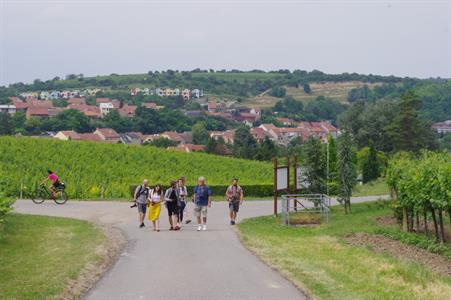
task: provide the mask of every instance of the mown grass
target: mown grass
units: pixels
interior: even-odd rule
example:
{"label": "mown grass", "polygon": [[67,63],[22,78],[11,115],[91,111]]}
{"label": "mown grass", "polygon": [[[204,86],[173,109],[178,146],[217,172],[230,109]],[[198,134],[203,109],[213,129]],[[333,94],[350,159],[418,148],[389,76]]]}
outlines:
{"label": "mown grass", "polygon": [[451,279],[442,277],[422,265],[399,260],[387,254],[376,253],[367,248],[351,246],[343,241],[343,237],[354,232],[367,232],[374,233],[382,227],[375,222],[375,218],[379,216],[391,215],[391,209],[379,203],[364,203],[353,205],[353,214],[345,215],[341,207],[334,207],[332,217],[329,223],[318,226],[285,227],[280,225],[280,220],[269,216],[245,220],[238,227],[242,239],[245,245],[269,264],[276,268],[313,297],[320,299],[448,299],[451,294]]}
{"label": "mown grass", "polygon": [[354,188],[353,195],[354,197],[363,196],[375,196],[386,195],[390,194],[388,186],[384,178],[380,178],[378,179],[373,181],[362,185],[358,185]]}
{"label": "mown grass", "polygon": [[76,277],[87,263],[94,262],[100,258],[95,253],[95,248],[105,242],[105,237],[101,231],[88,222],[71,219],[15,214],[8,214],[6,218],[5,225],[0,235],[0,299],[47,299],[56,297],[63,291],[68,281]]}

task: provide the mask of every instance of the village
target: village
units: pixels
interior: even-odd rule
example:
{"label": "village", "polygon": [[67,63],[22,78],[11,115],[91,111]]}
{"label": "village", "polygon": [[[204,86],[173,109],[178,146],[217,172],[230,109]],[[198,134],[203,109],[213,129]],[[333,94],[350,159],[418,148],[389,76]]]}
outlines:
{"label": "village", "polygon": [[[262,110],[258,108],[231,107],[222,102],[209,101],[204,104],[200,110],[187,110],[183,113],[188,116],[192,116],[204,114],[208,116],[225,119],[231,122],[244,124],[250,128],[250,132],[257,142],[261,142],[266,138],[281,146],[287,146],[294,139],[307,140],[311,135],[325,142],[330,134],[335,139],[339,134],[339,130],[328,121],[311,122],[305,121],[297,121],[287,118],[280,117],[276,119],[283,127],[277,127],[272,124],[261,123]],[[95,105],[88,105],[85,97],[72,94],[66,99],[67,107],[56,107],[51,99],[34,98],[35,94],[23,94],[18,97],[10,97],[11,105],[0,105],[0,112],[5,112],[10,114],[23,113],[27,119],[34,118],[40,118],[44,119],[53,117],[62,112],[69,109],[77,110],[92,120],[101,120],[112,111],[117,111],[121,117],[133,118],[139,106],[121,102],[117,99],[105,98],[95,98]],[[131,132],[119,133],[111,128],[98,128],[92,133],[79,133],[72,130],[67,130],[56,132],[47,132],[39,136],[64,140],[80,140],[102,142],[132,144],[145,144],[160,139],[168,139],[177,145],[168,148],[185,152],[204,151],[206,146],[193,144],[191,131],[184,132],[168,131],[152,134],[144,134],[140,132]],[[235,128],[222,131],[209,131],[210,137],[216,140],[222,139],[226,144],[233,145],[234,141]],[[140,105],[145,108],[158,110],[164,108],[153,102],[145,102]],[[191,98],[193,94],[197,99],[197,94],[189,93]],[[131,93],[135,93],[139,90],[133,89]],[[231,154],[226,151],[224,155]]]}
{"label": "village", "polygon": [[[295,139],[306,140],[312,136],[323,142],[327,141],[328,135],[336,139],[341,132],[330,121],[324,120],[315,122],[303,121],[296,121],[289,118],[281,117],[276,117],[277,123],[284,125],[278,127],[271,123],[261,123],[262,110],[258,108],[236,107],[225,102],[205,101],[200,110],[185,110],[184,115],[189,116],[197,116],[203,114],[237,123],[242,123],[250,128],[250,132],[256,141],[260,143],[266,138],[281,146],[286,147]],[[23,93],[16,97],[10,97],[11,104],[0,105],[0,112],[9,114],[24,113],[27,119],[34,118],[40,118],[44,119],[53,117],[66,110],[71,109],[77,110],[92,120],[101,120],[112,111],[117,111],[121,117],[133,118],[139,106],[121,102],[120,100],[103,97],[95,98],[95,105],[89,105],[83,95],[94,95],[100,90],[96,89],[91,90],[87,89],[81,93],[77,90],[47,93],[45,92]],[[111,128],[97,128],[93,133],[79,133],[72,130],[67,130],[56,132],[47,132],[38,136],[66,140],[74,140],[132,144],[145,144],[160,139],[166,139],[176,144],[167,149],[189,152],[204,151],[206,146],[193,144],[191,131],[184,132],[168,131],[152,134],[146,134],[139,132],[131,132],[119,133]],[[186,101],[190,99],[200,99],[203,95],[203,91],[196,89],[192,90],[166,89],[158,88],[154,90],[137,88],[132,88],[129,93],[135,97],[139,92],[144,94],[151,93],[161,97],[180,96]],[[234,141],[235,128],[222,131],[209,131],[210,137],[216,140],[222,139],[226,144],[233,145]],[[432,129],[438,133],[451,132],[451,121],[446,121],[433,124]],[[140,105],[145,108],[158,110],[165,108],[154,102],[145,102]],[[60,99],[64,99],[67,103],[67,107],[56,107],[53,102],[55,95]],[[230,151],[224,151],[223,155],[231,155]]]}

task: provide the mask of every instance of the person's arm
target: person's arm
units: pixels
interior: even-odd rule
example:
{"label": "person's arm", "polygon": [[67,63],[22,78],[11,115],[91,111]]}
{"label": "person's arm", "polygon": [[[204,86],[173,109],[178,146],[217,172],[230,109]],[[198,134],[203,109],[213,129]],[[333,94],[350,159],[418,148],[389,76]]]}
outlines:
{"label": "person's arm", "polygon": [[165,196],[164,194],[165,201],[169,201],[169,203],[171,199],[169,199],[170,193],[170,188],[165,191]]}
{"label": "person's arm", "polygon": [[242,189],[241,188],[240,199],[240,205],[243,203],[244,199],[244,193]]}
{"label": "person's arm", "polygon": [[192,200],[193,204],[195,202],[196,188],[195,186],[193,190]]}
{"label": "person's arm", "polygon": [[147,196],[147,204],[153,204],[153,202],[151,198],[153,193],[153,190],[151,189],[150,188]]}
{"label": "person's arm", "polygon": [[47,176],[42,182],[41,184],[42,184],[46,183],[49,179]]}
{"label": "person's arm", "polygon": [[137,199],[139,189],[140,191],[140,186],[138,186],[135,190],[134,197],[135,202]]}

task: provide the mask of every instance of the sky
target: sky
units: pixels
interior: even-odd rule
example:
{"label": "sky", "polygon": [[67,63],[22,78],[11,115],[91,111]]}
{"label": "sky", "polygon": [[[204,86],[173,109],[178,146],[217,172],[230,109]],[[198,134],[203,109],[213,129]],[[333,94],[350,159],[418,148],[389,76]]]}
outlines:
{"label": "sky", "polygon": [[121,74],[144,73],[150,70],[234,69],[251,70],[297,69],[310,70],[316,69],[328,73],[356,72],[366,74],[394,75],[424,78],[433,77],[451,78],[451,0],[412,1],[352,0],[335,1],[271,0],[168,0],[164,1],[88,0],[0,0],[0,85],[18,82],[31,82],[37,78],[44,80],[73,73],[91,76],[115,73]]}

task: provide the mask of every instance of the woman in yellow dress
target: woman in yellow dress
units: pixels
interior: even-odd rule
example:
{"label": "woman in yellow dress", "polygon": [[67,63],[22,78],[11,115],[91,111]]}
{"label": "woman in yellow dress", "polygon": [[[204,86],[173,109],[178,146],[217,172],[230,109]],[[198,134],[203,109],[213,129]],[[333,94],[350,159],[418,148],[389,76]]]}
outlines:
{"label": "woman in yellow dress", "polygon": [[153,226],[153,230],[158,232],[160,231],[159,220],[161,209],[161,203],[163,200],[163,192],[160,184],[156,184],[155,188],[149,193],[149,205],[148,203],[149,210],[148,217],[150,221],[152,221]]}

